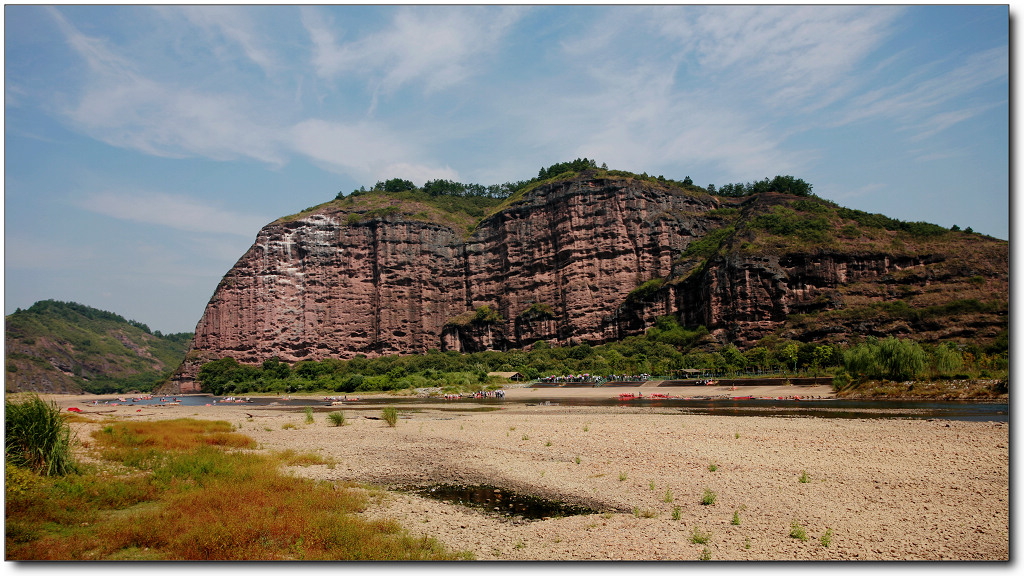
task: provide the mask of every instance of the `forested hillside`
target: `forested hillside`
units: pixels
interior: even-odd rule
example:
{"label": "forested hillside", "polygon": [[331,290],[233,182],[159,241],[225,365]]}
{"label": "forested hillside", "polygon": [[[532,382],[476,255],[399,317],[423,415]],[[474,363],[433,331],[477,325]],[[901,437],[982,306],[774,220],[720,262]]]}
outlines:
{"label": "forested hillside", "polygon": [[6,364],[6,388],[7,392],[26,391],[64,393],[102,393],[152,390],[159,381],[167,378],[180,363],[193,333],[162,334],[137,321],[127,320],[120,315],[72,302],[45,300],[36,303],[26,310],[20,309],[5,318]]}

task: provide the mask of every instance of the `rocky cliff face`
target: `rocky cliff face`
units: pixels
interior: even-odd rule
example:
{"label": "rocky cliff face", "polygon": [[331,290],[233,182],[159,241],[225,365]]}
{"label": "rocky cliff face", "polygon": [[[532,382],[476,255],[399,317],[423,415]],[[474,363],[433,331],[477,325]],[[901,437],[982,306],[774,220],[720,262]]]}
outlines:
{"label": "rocky cliff face", "polygon": [[[853,238],[840,217],[829,216],[824,234],[794,241],[747,224],[765,213],[788,218],[793,197],[771,194],[755,200],[727,200],[643,179],[588,175],[544,184],[480,221],[460,219],[415,202],[396,202],[379,193],[350,197],[268,225],[219,285],[196,329],[194,344],[174,382],[185,392],[202,362],[226,356],[254,364],[275,356],[285,361],[422,352],[432,349],[467,351],[521,347],[536,341],[601,343],[644,331],[659,315],[676,314],[688,325],[705,324],[720,341],[747,345],[778,330],[822,330],[793,322],[807,317],[908,296],[907,286],[921,286],[924,304],[994,294],[1006,300],[1008,244],[976,236],[966,253],[954,254],[941,242],[910,243],[904,235],[883,229]],[[962,283],[964,270],[952,271],[951,262],[975,258],[983,285]],[[847,334],[858,327],[842,314],[827,318],[824,334]],[[702,246],[709,237],[719,238],[715,246]]]}

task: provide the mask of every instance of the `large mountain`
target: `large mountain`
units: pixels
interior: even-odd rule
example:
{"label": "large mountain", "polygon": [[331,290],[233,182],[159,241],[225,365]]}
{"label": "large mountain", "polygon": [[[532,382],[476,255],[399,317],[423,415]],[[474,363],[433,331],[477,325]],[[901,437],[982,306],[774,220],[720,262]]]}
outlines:
{"label": "large mountain", "polygon": [[796,195],[755,186],[740,197],[715,196],[691,184],[615,171],[588,169],[533,182],[501,202],[481,210],[421,191],[355,193],[268,224],[218,286],[196,329],[195,339],[174,383],[184,392],[194,389],[194,376],[203,362],[227,356],[252,364],[275,356],[285,361],[425,352],[430,349],[469,351],[523,347],[537,341],[602,343],[642,332],[660,315],[675,315],[687,326],[705,325],[717,341],[746,347],[769,335],[800,340],[843,342],[862,336],[893,334],[926,341],[952,340],[989,342],[1006,337],[1008,298],[1008,243],[981,235],[846,209],[801,190]]}
{"label": "large mountain", "polygon": [[26,310],[19,310],[5,318],[6,376],[6,392],[31,391],[41,393],[126,392],[130,390],[149,391],[162,380],[166,380],[182,361],[192,336],[188,333],[165,335],[151,331],[146,325],[126,319],[114,313],[71,302],[44,300],[36,303]]}

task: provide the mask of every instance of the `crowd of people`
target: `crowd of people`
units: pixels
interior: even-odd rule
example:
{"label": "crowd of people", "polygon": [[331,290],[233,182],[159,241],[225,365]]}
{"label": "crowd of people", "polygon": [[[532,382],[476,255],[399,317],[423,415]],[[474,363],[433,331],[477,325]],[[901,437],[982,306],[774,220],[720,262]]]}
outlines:
{"label": "crowd of people", "polygon": [[471,398],[473,399],[494,398],[501,399],[505,397],[505,391],[500,389],[496,390],[480,391],[473,393],[452,393],[444,394],[443,397],[446,400],[455,400]]}
{"label": "crowd of people", "polygon": [[550,376],[539,378],[539,381],[543,383],[553,384],[574,383],[598,383],[604,380],[602,377],[596,375],[586,374],[578,374],[574,375]]}

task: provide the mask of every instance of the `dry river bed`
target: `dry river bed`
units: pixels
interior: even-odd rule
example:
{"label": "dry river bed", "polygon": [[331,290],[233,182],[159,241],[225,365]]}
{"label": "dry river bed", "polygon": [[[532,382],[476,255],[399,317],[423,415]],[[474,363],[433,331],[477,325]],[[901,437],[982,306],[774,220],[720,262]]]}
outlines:
{"label": "dry river bed", "polygon": [[[306,424],[301,408],[241,406],[86,407],[74,397],[54,397],[60,404],[81,406],[86,416],[150,419],[185,417],[226,420],[257,441],[263,449],[314,452],[332,463],[290,468],[297,476],[391,487],[440,483],[486,484],[596,509],[599,513],[531,521],[515,520],[399,491],[387,491],[365,514],[396,519],[413,533],[433,536],[452,549],[472,551],[477,560],[727,560],[1009,560],[1009,425],[1005,423],[912,420],[737,417],[682,414],[677,409],[630,406],[580,407],[511,404],[494,411],[473,411],[473,403],[402,405],[397,426],[391,429],[380,418],[380,408],[317,407],[314,424]],[[328,423],[326,412],[343,409],[349,424],[338,428]],[[794,522],[806,530],[806,541],[791,536]],[[700,503],[707,489],[716,495],[713,505]],[[706,543],[693,543],[694,530],[709,535]],[[831,537],[827,548],[821,541],[827,531]]]}

